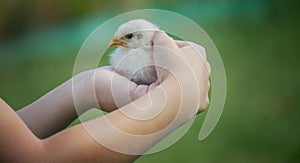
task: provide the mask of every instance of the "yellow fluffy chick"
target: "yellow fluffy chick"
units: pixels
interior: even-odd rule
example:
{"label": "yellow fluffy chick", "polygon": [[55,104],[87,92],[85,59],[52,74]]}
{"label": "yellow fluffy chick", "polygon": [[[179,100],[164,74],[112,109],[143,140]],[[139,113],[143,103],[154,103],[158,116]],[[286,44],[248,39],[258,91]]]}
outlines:
{"label": "yellow fluffy chick", "polygon": [[160,30],[157,26],[145,20],[141,19],[136,19],[123,24],[119,27],[113,39],[110,43],[110,46],[119,46],[116,50],[111,53],[110,60],[111,65],[115,70],[115,71],[131,80],[132,81],[138,84],[150,84],[156,81],[157,77],[156,72],[154,65],[153,58],[152,39],[155,31]]}

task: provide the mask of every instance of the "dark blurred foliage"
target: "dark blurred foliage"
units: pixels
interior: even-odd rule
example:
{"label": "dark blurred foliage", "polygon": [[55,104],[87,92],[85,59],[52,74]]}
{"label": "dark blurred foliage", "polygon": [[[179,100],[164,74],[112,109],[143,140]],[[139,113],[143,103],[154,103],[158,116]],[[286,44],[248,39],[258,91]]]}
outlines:
{"label": "dark blurred foliage", "polygon": [[115,6],[114,1],[112,1],[108,4],[103,1],[89,0],[87,1],[75,0],[27,0],[23,1],[17,0],[5,0],[0,2],[1,7],[0,14],[0,38],[9,38],[18,36],[25,32],[30,32],[40,28],[62,24],[66,21],[70,22],[75,19],[79,19],[89,15],[94,12],[105,11],[109,10]]}
{"label": "dark blurred foliage", "polygon": [[[169,8],[178,12],[186,12],[180,10],[182,4],[199,2],[196,0],[188,0],[183,2],[176,0],[171,0],[161,1],[157,0],[151,1],[141,1],[137,0],[121,1],[91,0],[84,1],[80,0],[28,0],[24,1],[16,0],[0,0],[0,36],[1,40],[16,37],[26,32],[30,32],[44,27],[53,26],[79,19],[98,13],[109,12],[129,11],[133,9],[157,7],[163,6],[165,8]],[[268,12],[271,21],[277,22],[286,19],[299,24],[299,21],[294,22],[300,15],[298,11],[300,2],[296,0],[285,1],[277,0],[267,0],[262,2],[267,5],[270,10]],[[243,5],[252,1],[234,0],[228,2],[237,6]],[[218,2],[223,3],[225,2],[221,0],[217,0],[212,3],[219,5]],[[202,0],[201,2],[205,3],[209,2],[209,0]]]}
{"label": "dark blurred foliage", "polygon": [[8,102],[13,108],[18,109],[28,104],[49,91],[72,76],[73,65],[78,51],[81,45],[90,32],[107,19],[127,11],[146,8],[156,8],[170,10],[188,17],[201,25],[211,37],[221,54],[226,70],[228,85],[227,99],[223,114],[218,125],[212,134],[205,140],[200,142],[196,139],[206,113],[200,114],[191,129],[183,138],[170,148],[158,153],[141,157],[137,162],[299,162],[300,146],[299,108],[300,88],[299,44],[300,40],[300,1],[294,0],[287,1],[275,0],[206,0],[200,1],[192,0],[186,1],[172,0],[162,1],[158,0],[150,1],[131,0],[127,1],[66,0],[62,1],[58,0],[0,0],[0,96]]}

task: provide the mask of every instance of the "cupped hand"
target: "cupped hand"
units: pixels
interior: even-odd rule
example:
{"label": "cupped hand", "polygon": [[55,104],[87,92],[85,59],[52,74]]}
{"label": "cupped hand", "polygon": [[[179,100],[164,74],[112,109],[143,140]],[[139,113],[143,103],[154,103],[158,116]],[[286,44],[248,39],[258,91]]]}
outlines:
{"label": "cupped hand", "polygon": [[75,76],[73,83],[73,93],[77,111],[83,112],[90,108],[95,107],[108,112],[112,111],[125,105],[131,102],[147,93],[156,87],[159,84],[156,82],[149,85],[138,85],[127,78],[115,72],[113,68],[109,66],[106,66],[83,72]]}
{"label": "cupped hand", "polygon": [[95,77],[95,88],[98,101],[100,108],[109,111],[119,108],[131,102],[144,95],[153,89],[158,85],[158,82],[153,83],[149,85],[138,85],[127,78],[121,75],[114,71],[115,70],[111,67],[107,66],[106,67],[102,67],[96,70]]}
{"label": "cupped hand", "polygon": [[206,53],[204,48],[194,43],[185,41],[175,41],[164,32],[159,30],[154,36],[153,40],[154,48],[154,60],[157,70],[158,81],[162,83],[169,78],[171,78],[177,82],[181,90],[181,94],[183,102],[189,103],[191,107],[192,106],[196,106],[196,110],[190,111],[195,113],[203,111],[209,104],[208,92],[210,87],[209,77],[211,72],[210,66],[206,58]]}

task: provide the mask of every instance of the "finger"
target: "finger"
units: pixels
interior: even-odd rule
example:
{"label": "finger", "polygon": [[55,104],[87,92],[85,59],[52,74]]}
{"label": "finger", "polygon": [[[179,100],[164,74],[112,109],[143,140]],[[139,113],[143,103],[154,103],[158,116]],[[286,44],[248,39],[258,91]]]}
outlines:
{"label": "finger", "polygon": [[134,100],[146,94],[147,92],[148,86],[146,85],[138,85],[134,91],[133,95],[131,96],[133,96],[132,99]]}
{"label": "finger", "polygon": [[189,45],[196,51],[198,55],[200,55],[206,59],[206,52],[205,48],[197,44],[192,42],[188,42]]}
{"label": "finger", "polygon": [[98,69],[109,70],[113,71],[114,70],[112,66],[101,66],[103,67],[98,67]]}
{"label": "finger", "polygon": [[[200,45],[193,42],[186,42],[186,44],[190,45],[191,48],[195,51],[197,55],[201,57],[205,63],[206,67],[207,71],[208,70],[210,76],[211,72],[211,67],[207,59],[206,51],[205,48]],[[186,47],[182,47],[185,48],[190,46],[184,46]]]}
{"label": "finger", "polygon": [[175,40],[176,43],[179,48],[186,47],[184,46],[189,46],[189,45],[187,41]]}
{"label": "finger", "polygon": [[202,103],[202,106],[201,107],[202,111],[209,106],[209,99],[207,95],[205,99]]}
{"label": "finger", "polygon": [[208,92],[211,86],[209,79],[208,82]]}
{"label": "finger", "polygon": [[158,31],[156,32],[155,32],[153,40],[153,44],[158,46],[162,46],[167,47],[173,49],[177,49],[178,47],[175,41],[164,32],[162,31]]}
{"label": "finger", "polygon": [[195,43],[187,41],[175,40],[176,43],[179,48],[185,48],[192,47],[192,48],[197,54],[203,56],[206,60],[206,53],[205,48],[204,48],[201,46]]}
{"label": "finger", "polygon": [[153,83],[149,85],[147,92],[149,92],[159,85],[159,83],[157,79],[156,82]]}
{"label": "finger", "polygon": [[211,67],[209,62],[205,62],[207,63],[206,66],[209,73],[209,77],[211,74]]}

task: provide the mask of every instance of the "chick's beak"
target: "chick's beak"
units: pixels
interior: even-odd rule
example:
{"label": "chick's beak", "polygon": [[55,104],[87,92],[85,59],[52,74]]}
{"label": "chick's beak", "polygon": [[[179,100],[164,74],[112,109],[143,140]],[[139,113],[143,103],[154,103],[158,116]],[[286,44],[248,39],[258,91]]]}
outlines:
{"label": "chick's beak", "polygon": [[110,46],[125,46],[126,44],[126,43],[120,40],[115,36],[109,43]]}

